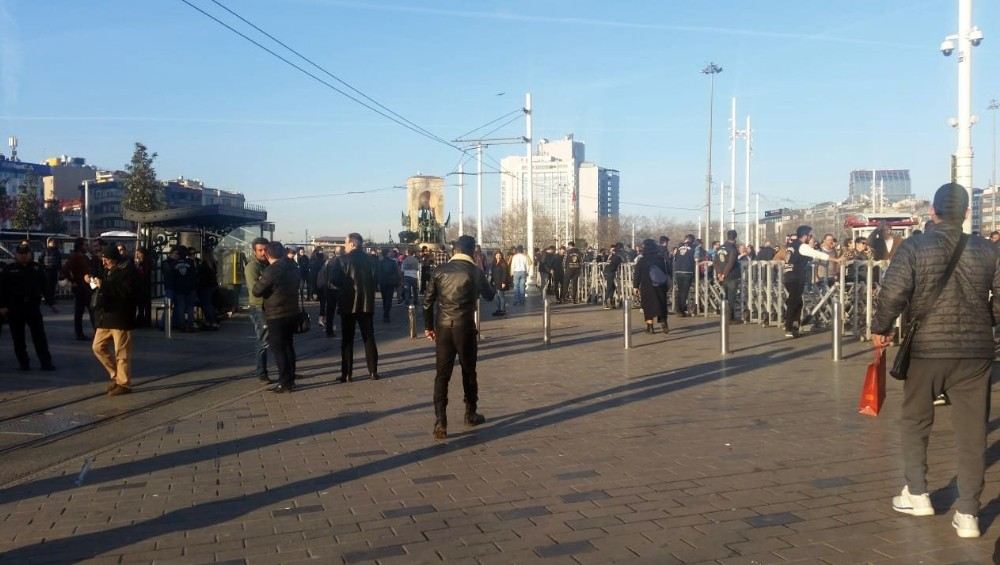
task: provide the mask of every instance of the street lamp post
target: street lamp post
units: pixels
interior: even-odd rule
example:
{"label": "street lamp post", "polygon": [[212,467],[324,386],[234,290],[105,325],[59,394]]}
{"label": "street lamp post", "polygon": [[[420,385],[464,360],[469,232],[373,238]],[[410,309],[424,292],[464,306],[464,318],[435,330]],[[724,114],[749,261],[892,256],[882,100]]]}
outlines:
{"label": "street lamp post", "polygon": [[1000,108],[1000,103],[995,99],[991,99],[987,109],[991,111],[992,121],[992,165],[991,184],[992,196],[991,219],[991,231],[997,230],[996,221],[996,213],[997,179],[996,175],[997,163],[997,148],[996,125],[996,110]]}
{"label": "street lamp post", "polygon": [[714,81],[717,74],[721,73],[723,68],[711,62],[700,72],[709,76],[710,80],[709,114],[707,156],[706,189],[706,214],[707,220],[706,231],[706,235],[711,234],[711,217],[712,213],[711,202],[712,180],[712,142],[714,111]]}
{"label": "street lamp post", "polygon": [[[941,52],[948,57],[958,48],[958,84],[957,117],[949,121],[957,130],[957,145],[954,157],[955,167],[955,182],[966,189],[970,205],[973,203],[973,182],[972,167],[973,153],[971,139],[971,127],[976,122],[971,112],[971,96],[972,86],[971,81],[972,47],[979,45],[983,38],[982,30],[972,24],[972,0],[958,0],[959,10],[959,29],[957,34],[947,36],[940,46]],[[963,222],[963,231],[971,234],[972,226],[971,215]]]}

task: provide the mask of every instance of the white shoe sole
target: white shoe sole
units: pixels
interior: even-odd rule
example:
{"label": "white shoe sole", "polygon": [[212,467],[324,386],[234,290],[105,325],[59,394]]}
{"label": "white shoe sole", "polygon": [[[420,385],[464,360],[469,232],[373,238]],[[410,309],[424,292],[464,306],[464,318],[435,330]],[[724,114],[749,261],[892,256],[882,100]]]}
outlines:
{"label": "white shoe sole", "polygon": [[978,529],[976,530],[961,529],[953,523],[953,527],[956,531],[958,537],[963,538],[978,538],[981,536],[981,532]]}

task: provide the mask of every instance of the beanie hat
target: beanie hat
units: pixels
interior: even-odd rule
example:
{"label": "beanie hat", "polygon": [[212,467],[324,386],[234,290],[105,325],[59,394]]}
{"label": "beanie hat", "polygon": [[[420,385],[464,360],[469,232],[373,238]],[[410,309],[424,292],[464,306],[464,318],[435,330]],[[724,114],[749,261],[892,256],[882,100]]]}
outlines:
{"label": "beanie hat", "polygon": [[965,188],[958,184],[954,183],[948,183],[939,187],[935,193],[933,201],[933,207],[937,216],[942,220],[948,222],[962,222],[969,207],[969,201],[968,194]]}

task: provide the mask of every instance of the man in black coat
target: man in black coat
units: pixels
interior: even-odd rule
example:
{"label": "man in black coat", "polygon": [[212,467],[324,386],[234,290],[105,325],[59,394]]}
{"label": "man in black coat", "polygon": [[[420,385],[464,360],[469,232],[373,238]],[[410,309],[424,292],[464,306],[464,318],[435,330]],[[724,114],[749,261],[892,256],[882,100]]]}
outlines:
{"label": "man in black coat", "polygon": [[0,273],[0,318],[5,318],[9,326],[14,345],[15,353],[20,369],[25,371],[30,369],[26,343],[26,326],[30,330],[34,347],[42,369],[49,371],[54,370],[45,332],[40,306],[43,299],[53,312],[57,311],[54,305],[53,298],[45,281],[44,268],[32,259],[30,247],[23,244],[16,248],[16,261],[5,266]]}
{"label": "man in black coat", "polygon": [[133,263],[123,257],[116,247],[106,246],[101,258],[104,278],[93,277],[96,287],[95,310],[96,328],[92,345],[92,349],[97,359],[109,374],[111,381],[107,389],[108,395],[115,396],[131,392],[131,368],[132,332],[135,328],[136,306],[138,294],[138,280]]}
{"label": "man in black coat", "polygon": [[299,301],[299,291],[301,283],[298,267],[294,260],[286,258],[285,250],[281,242],[272,242],[267,245],[266,254],[269,265],[263,272],[252,288],[252,294],[257,297],[262,297],[264,315],[267,322],[267,334],[268,346],[274,357],[279,373],[278,383],[272,392],[283,393],[295,391],[295,380],[296,358],[293,340],[300,310]]}
{"label": "man in black coat", "polygon": [[[462,371],[465,406],[465,425],[472,426],[482,424],[486,418],[477,413],[478,391],[476,368],[478,344],[475,317],[479,295],[488,300],[494,299],[495,291],[488,281],[485,274],[471,259],[475,249],[475,239],[470,236],[460,236],[456,242],[456,252],[448,262],[437,267],[428,285],[424,301],[425,336],[436,342],[436,374],[434,390],[435,422],[433,434],[436,439],[445,439],[447,435],[447,418],[446,414],[448,387],[457,353]],[[437,304],[437,317],[435,318],[435,304]]]}
{"label": "man in black coat", "polygon": [[573,303],[579,303],[579,278],[581,273],[583,261],[583,254],[576,248],[575,243],[571,241],[567,244],[567,248],[563,260],[564,284],[562,294],[563,298]]}
{"label": "man in black coat", "polygon": [[736,244],[738,234],[736,230],[728,230],[726,234],[726,240],[715,254],[714,268],[717,279],[724,291],[724,296],[728,304],[728,311],[722,315],[728,315],[731,322],[736,322],[735,314],[739,299],[738,294],[740,283],[741,271],[738,259],[739,254]]}
{"label": "man in black coat", "polygon": [[345,249],[346,253],[338,258],[332,269],[331,277],[335,286],[340,290],[341,327],[342,331],[341,353],[342,353],[340,382],[348,382],[353,380],[353,354],[355,323],[359,327],[365,348],[367,366],[371,380],[377,380],[379,376],[377,371],[378,353],[373,331],[373,314],[375,306],[375,294],[377,282],[377,261],[363,251],[364,240],[359,233],[351,233],[346,238]]}

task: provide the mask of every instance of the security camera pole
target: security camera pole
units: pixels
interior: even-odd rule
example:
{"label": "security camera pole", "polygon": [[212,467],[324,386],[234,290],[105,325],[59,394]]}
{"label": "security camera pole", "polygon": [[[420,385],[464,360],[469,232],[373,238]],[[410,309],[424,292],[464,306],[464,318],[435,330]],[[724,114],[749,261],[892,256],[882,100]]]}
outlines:
{"label": "security camera pole", "polygon": [[[954,50],[958,50],[958,85],[957,118],[951,120],[952,125],[957,128],[957,146],[954,158],[955,163],[954,182],[961,185],[966,189],[971,207],[973,200],[973,189],[972,166],[973,153],[971,141],[971,128],[977,119],[971,114],[972,103],[971,98],[971,81],[972,47],[977,45],[982,41],[983,35],[981,30],[972,24],[972,0],[959,0],[959,29],[957,34],[947,36],[940,48],[944,56],[950,56]],[[970,214],[963,224],[963,231],[969,234],[972,230],[972,219]]]}

